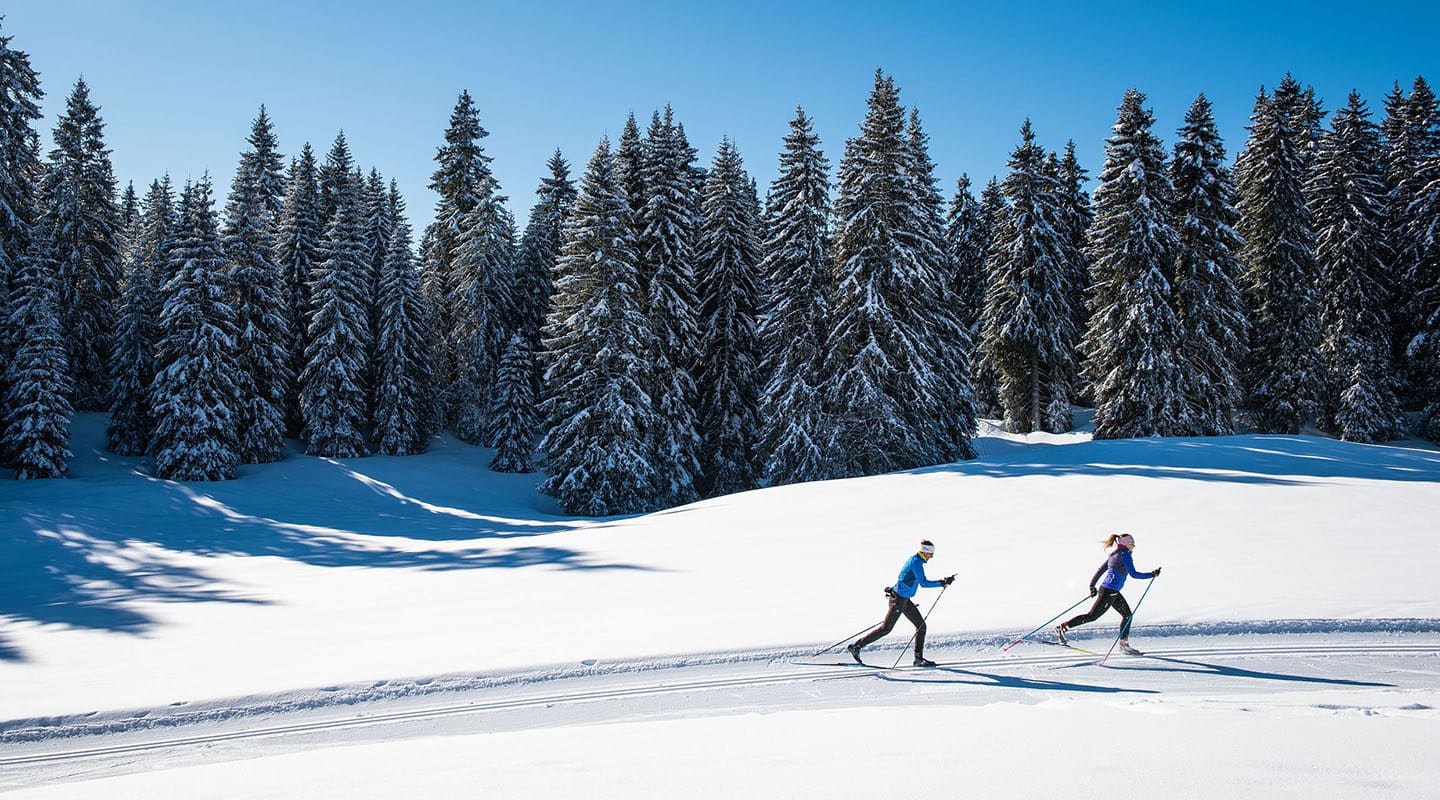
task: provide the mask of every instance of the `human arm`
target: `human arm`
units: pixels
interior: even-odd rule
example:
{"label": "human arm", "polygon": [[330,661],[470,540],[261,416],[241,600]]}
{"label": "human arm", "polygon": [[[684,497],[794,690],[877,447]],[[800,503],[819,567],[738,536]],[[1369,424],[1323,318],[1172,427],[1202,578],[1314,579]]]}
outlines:
{"label": "human arm", "polygon": [[943,580],[932,580],[927,577],[925,573],[923,560],[918,560],[915,566],[916,575],[920,586],[928,588],[937,588],[945,585]]}
{"label": "human arm", "polygon": [[1128,574],[1131,577],[1139,579],[1150,579],[1159,574],[1159,568],[1152,572],[1146,573],[1141,573],[1136,571],[1131,553],[1127,550],[1122,552],[1122,560]]}

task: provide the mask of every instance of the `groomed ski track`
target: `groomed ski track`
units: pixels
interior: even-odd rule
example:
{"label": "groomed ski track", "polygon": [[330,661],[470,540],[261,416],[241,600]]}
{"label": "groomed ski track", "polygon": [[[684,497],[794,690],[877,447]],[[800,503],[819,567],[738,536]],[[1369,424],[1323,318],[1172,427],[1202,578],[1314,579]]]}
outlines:
{"label": "groomed ski track", "polygon": [[[720,715],[775,708],[835,708],[865,705],[1036,703],[1060,693],[1194,696],[1302,692],[1338,688],[1374,692],[1381,706],[1386,693],[1440,687],[1440,619],[1234,623],[1137,629],[1135,638],[1144,642],[1145,656],[1114,656],[1102,666],[1095,657],[1064,649],[1022,644],[1003,654],[999,649],[1009,638],[933,637],[928,652],[939,666],[877,670],[839,662],[833,652],[804,663],[813,648],[719,653],[561,665],[490,675],[454,675],[326,687],[272,696],[0,722],[0,791],[179,765],[299,751],[314,747],[452,734],[497,733],[547,727],[602,724],[614,721]],[[887,667],[900,655],[901,637],[893,634],[888,645],[864,651],[870,662]],[[1098,626],[1088,643],[1098,647],[1106,632]]]}

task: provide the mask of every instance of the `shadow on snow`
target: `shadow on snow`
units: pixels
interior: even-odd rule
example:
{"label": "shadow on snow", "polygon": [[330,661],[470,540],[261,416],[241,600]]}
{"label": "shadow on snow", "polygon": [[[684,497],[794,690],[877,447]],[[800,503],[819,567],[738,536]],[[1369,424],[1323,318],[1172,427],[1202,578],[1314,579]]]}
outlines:
{"label": "shadow on snow", "polygon": [[[319,459],[295,454],[279,463],[241,467],[241,480],[209,483],[180,483],[153,478],[147,459],[119,457],[105,451],[91,424],[77,431],[70,479],[53,481],[4,482],[0,489],[0,561],[6,573],[0,584],[0,619],[143,635],[156,621],[133,605],[138,601],[264,604],[267,600],[211,574],[193,556],[273,556],[312,566],[439,570],[482,570],[538,566],[578,570],[645,570],[645,566],[597,561],[581,550],[538,543],[546,535],[595,524],[564,516],[535,492],[536,475],[498,475],[483,468],[488,452],[443,441],[425,460],[379,457],[348,460]],[[0,623],[0,662],[26,659]]]}

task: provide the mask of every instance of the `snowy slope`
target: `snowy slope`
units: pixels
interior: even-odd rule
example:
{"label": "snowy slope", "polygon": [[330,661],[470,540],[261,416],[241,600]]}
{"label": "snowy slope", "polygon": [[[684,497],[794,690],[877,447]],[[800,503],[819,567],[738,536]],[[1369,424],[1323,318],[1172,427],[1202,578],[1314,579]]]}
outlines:
{"label": "snowy slope", "polygon": [[[204,708],[212,720],[244,716],[244,709],[348,712],[332,698],[483,697],[563,676],[585,683],[606,666],[640,679],[657,668],[755,670],[771,656],[816,649],[873,623],[883,610],[882,588],[922,537],[938,543],[930,574],[961,576],[930,616],[934,654],[963,660],[1036,625],[1080,599],[1110,530],[1135,533],[1139,568],[1167,567],[1143,605],[1134,640],[1163,649],[1196,637],[1255,632],[1302,638],[1436,642],[1440,621],[1440,453],[1419,447],[1361,446],[1301,435],[1093,442],[1082,434],[1017,438],[987,430],[978,460],[896,475],[760,490],[643,517],[595,520],[570,519],[532,489],[538,478],[488,472],[489,452],[446,441],[424,457],[329,461],[303,457],[243,470],[241,481],[177,485],[148,478],[140,461],[103,453],[103,417],[83,416],[76,422],[74,476],[67,481],[0,483],[0,556],[10,576],[0,594],[0,737],[76,731],[87,716],[108,721]],[[714,711],[635,723],[606,734],[655,743],[682,735],[737,743],[788,736],[786,729],[870,729],[884,704],[932,703],[907,696],[872,705],[847,689],[814,708],[792,702],[721,703],[783,717],[770,723]],[[1400,703],[1350,698],[1318,705],[1393,709],[1379,739],[1402,764],[1414,746],[1440,742],[1435,706],[1435,656],[1419,654],[1419,686],[1390,682]],[[499,777],[553,762],[542,742],[590,739],[576,724],[615,723],[628,713],[467,743],[464,728],[425,748],[436,758],[475,747],[512,753],[488,771]],[[1345,721],[1320,735],[1288,695],[1278,701],[1261,683],[1247,703],[1271,709],[1266,722],[1311,744],[1307,763],[1338,756],[1344,741],[1365,731]],[[318,797],[333,763],[353,777],[366,775],[364,747],[327,749],[354,740],[321,736],[304,749],[315,760],[292,768],[312,775]],[[1086,718],[1134,717],[1135,701],[1079,694],[1062,696],[1061,730],[1084,732]],[[1163,712],[1201,715],[1189,740],[1202,741],[1230,725],[1205,704],[1227,681],[1187,687]],[[833,767],[873,755],[876,769],[898,771],[908,752],[867,738],[851,759],[838,744]],[[133,791],[185,796],[182,774],[225,781],[226,765],[190,766]],[[954,716],[956,726],[980,726],[1026,696],[1000,692]],[[1109,646],[1114,616],[1094,626],[1082,646]],[[941,731],[947,723],[909,710],[902,716],[920,731]],[[965,746],[999,758],[1003,740],[981,737]],[[1437,785],[1432,765],[1398,785]],[[1342,681],[1390,662],[1336,668]],[[1023,729],[1039,708],[1024,704],[1013,719]],[[903,621],[889,644],[898,648],[909,631]],[[704,782],[707,768],[696,767],[678,772]],[[1133,604],[1146,585],[1138,581],[1126,588]],[[1080,736],[1077,767],[1094,739]]]}

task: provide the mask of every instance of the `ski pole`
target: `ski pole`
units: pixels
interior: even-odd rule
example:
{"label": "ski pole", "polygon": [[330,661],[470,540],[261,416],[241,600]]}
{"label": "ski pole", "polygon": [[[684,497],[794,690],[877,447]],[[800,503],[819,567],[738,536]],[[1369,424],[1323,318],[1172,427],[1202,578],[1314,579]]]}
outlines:
{"label": "ski pole", "polygon": [[1056,615],[1039,626],[1001,648],[1002,652],[1008,651],[1010,648],[1045,628],[1058,619],[1090,599],[1090,596],[1082,598],[1074,604]]}
{"label": "ski pole", "polygon": [[[948,584],[941,587],[941,591],[932,605],[922,618],[922,624],[927,621],[930,614],[934,609],[948,588]],[[904,653],[915,639],[920,629],[917,628],[900,652],[900,654],[891,668],[895,668],[903,657]]]}
{"label": "ski pole", "polygon": [[871,624],[853,634],[812,654],[808,657],[814,658],[843,644],[857,637],[875,627],[875,625]]}
{"label": "ski pole", "polygon": [[1123,622],[1119,633],[1104,657],[1097,663],[1102,666],[1111,654],[1121,638],[1126,637],[1133,621],[1135,615],[1138,611],[1148,593],[1153,586],[1158,576],[1151,578],[1145,590],[1133,609],[1129,620]]}

